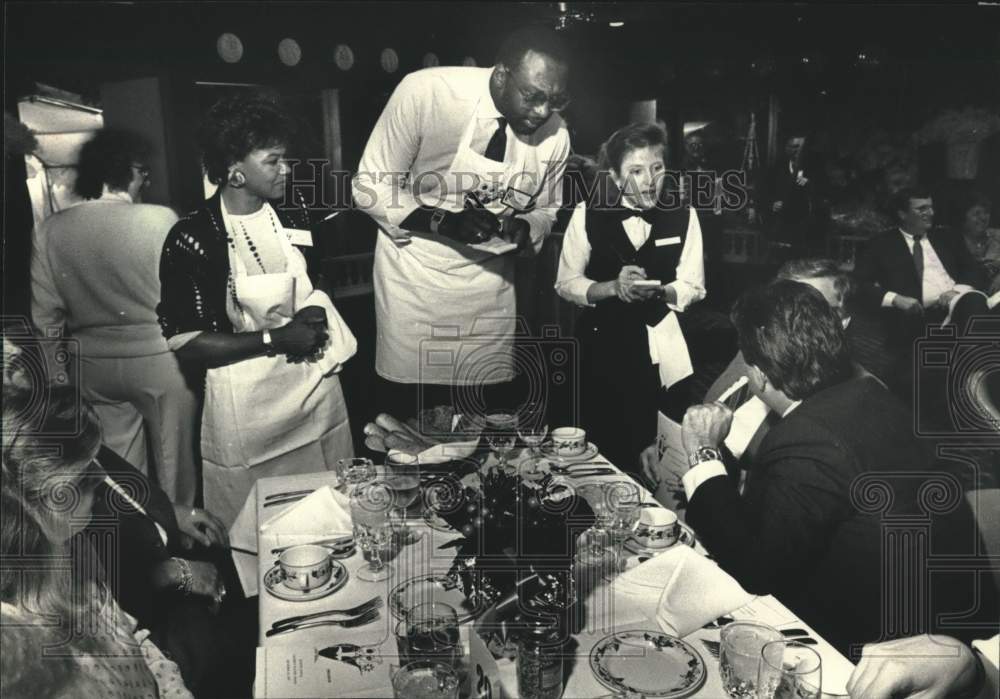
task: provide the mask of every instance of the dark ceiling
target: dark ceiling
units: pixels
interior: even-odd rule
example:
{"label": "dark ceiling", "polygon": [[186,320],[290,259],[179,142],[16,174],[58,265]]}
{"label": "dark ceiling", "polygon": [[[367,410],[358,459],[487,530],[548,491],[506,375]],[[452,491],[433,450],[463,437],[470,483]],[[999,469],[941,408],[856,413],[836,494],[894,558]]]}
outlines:
{"label": "dark ceiling", "polygon": [[[6,72],[9,81],[41,80],[87,94],[99,81],[153,72],[182,72],[197,79],[333,86],[353,80],[392,84],[404,73],[420,67],[423,54],[433,50],[446,65],[471,54],[481,66],[489,64],[503,34],[527,22],[553,22],[559,11],[555,3],[446,2],[190,2],[90,3],[6,2],[5,6]],[[698,80],[759,78],[752,64],[763,62],[766,80],[799,75],[847,75],[866,50],[877,62],[914,64],[934,73],[941,68],[976,73],[995,68],[1000,52],[1000,6],[922,5],[667,3],[567,3],[571,11],[593,15],[595,22],[571,25],[566,33],[579,48],[577,80],[631,96],[653,95],[666,85]],[[240,36],[245,48],[244,60],[234,65],[224,64],[215,53],[215,40],[224,31]],[[302,63],[291,69],[278,63],[276,45],[284,36],[296,39],[303,49]],[[358,62],[347,74],[333,65],[333,47],[341,42],[351,46]],[[397,49],[401,67],[393,77],[379,69],[378,55],[385,46]],[[612,19],[626,22],[620,29],[607,26]]]}

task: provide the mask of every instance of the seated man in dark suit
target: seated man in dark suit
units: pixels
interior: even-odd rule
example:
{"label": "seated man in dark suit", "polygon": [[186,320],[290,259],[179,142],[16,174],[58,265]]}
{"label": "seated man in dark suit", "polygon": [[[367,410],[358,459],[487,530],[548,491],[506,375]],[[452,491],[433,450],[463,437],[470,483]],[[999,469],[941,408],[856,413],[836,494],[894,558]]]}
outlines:
{"label": "seated man in dark suit", "polygon": [[[719,448],[730,427],[731,413],[723,404],[693,406],[685,416],[681,433],[691,468],[682,478],[689,502],[686,518],[712,557],[750,592],[775,595],[844,654],[859,653],[863,644],[921,632],[947,633],[965,641],[995,634],[998,614],[996,591],[986,569],[974,569],[982,544],[975,521],[954,477],[930,470],[931,461],[913,434],[912,422],[901,403],[872,377],[852,378],[852,364],[840,318],[816,290],[798,282],[782,280],[743,295],[733,312],[752,390],[782,419],[769,430],[749,471],[742,496],[724,466]],[[971,563],[961,571],[930,569],[942,556],[963,557]]]}
{"label": "seated man in dark suit", "polygon": [[[869,306],[896,309],[893,324],[899,340],[907,345],[921,332],[924,318],[933,322],[941,322],[952,312],[963,294],[986,287],[982,269],[960,239],[943,231],[932,230],[934,211],[932,197],[924,190],[906,187],[895,194],[890,203],[898,222],[898,227],[884,232],[871,239],[856,264],[855,275],[861,285],[861,298]],[[985,294],[980,304],[985,312]]]}

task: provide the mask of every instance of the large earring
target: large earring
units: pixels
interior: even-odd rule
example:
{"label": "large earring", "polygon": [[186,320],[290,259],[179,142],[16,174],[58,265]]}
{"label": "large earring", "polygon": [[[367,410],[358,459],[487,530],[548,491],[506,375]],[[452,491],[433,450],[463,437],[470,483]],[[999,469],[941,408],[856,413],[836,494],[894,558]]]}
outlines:
{"label": "large earring", "polygon": [[244,174],[236,169],[230,172],[228,179],[228,185],[233,188],[242,188],[246,183],[246,179]]}

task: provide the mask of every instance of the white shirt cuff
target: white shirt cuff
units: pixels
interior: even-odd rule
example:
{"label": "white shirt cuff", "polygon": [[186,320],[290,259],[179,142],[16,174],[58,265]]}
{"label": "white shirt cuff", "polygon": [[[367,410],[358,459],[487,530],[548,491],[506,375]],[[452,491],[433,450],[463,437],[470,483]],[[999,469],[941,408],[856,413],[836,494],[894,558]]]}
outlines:
{"label": "white shirt cuff", "polygon": [[891,307],[897,295],[895,292],[887,291],[883,297],[881,304],[882,307]]}
{"label": "white shirt cuff", "polygon": [[688,501],[690,502],[696,490],[701,484],[710,479],[720,476],[728,476],[725,466],[721,461],[713,460],[701,463],[690,469],[682,478],[683,483]]}

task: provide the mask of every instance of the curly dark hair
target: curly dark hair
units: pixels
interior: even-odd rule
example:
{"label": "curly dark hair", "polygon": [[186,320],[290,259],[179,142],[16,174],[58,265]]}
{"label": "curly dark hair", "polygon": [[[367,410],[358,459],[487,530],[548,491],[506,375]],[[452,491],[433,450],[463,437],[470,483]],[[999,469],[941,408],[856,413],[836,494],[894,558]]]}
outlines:
{"label": "curly dark hair", "polygon": [[295,122],[275,98],[260,94],[230,96],[220,100],[209,109],[199,135],[199,142],[203,155],[203,162],[208,179],[217,186],[226,180],[230,166],[234,163],[241,160],[254,150],[290,145],[295,132]]}
{"label": "curly dark hair", "polygon": [[77,194],[84,199],[97,199],[102,195],[104,184],[114,191],[126,191],[133,178],[132,163],[145,164],[150,154],[151,149],[147,141],[137,133],[128,130],[116,128],[105,128],[96,132],[96,135],[82,146],[77,164],[77,176],[74,187]]}
{"label": "curly dark hair", "polygon": [[758,367],[775,387],[794,400],[805,399],[824,389],[845,381],[852,375],[852,365],[847,341],[839,317],[817,290],[803,283],[790,280],[777,280],[769,285],[750,289],[738,300],[733,310],[732,319],[739,335],[739,345],[748,364]]}

